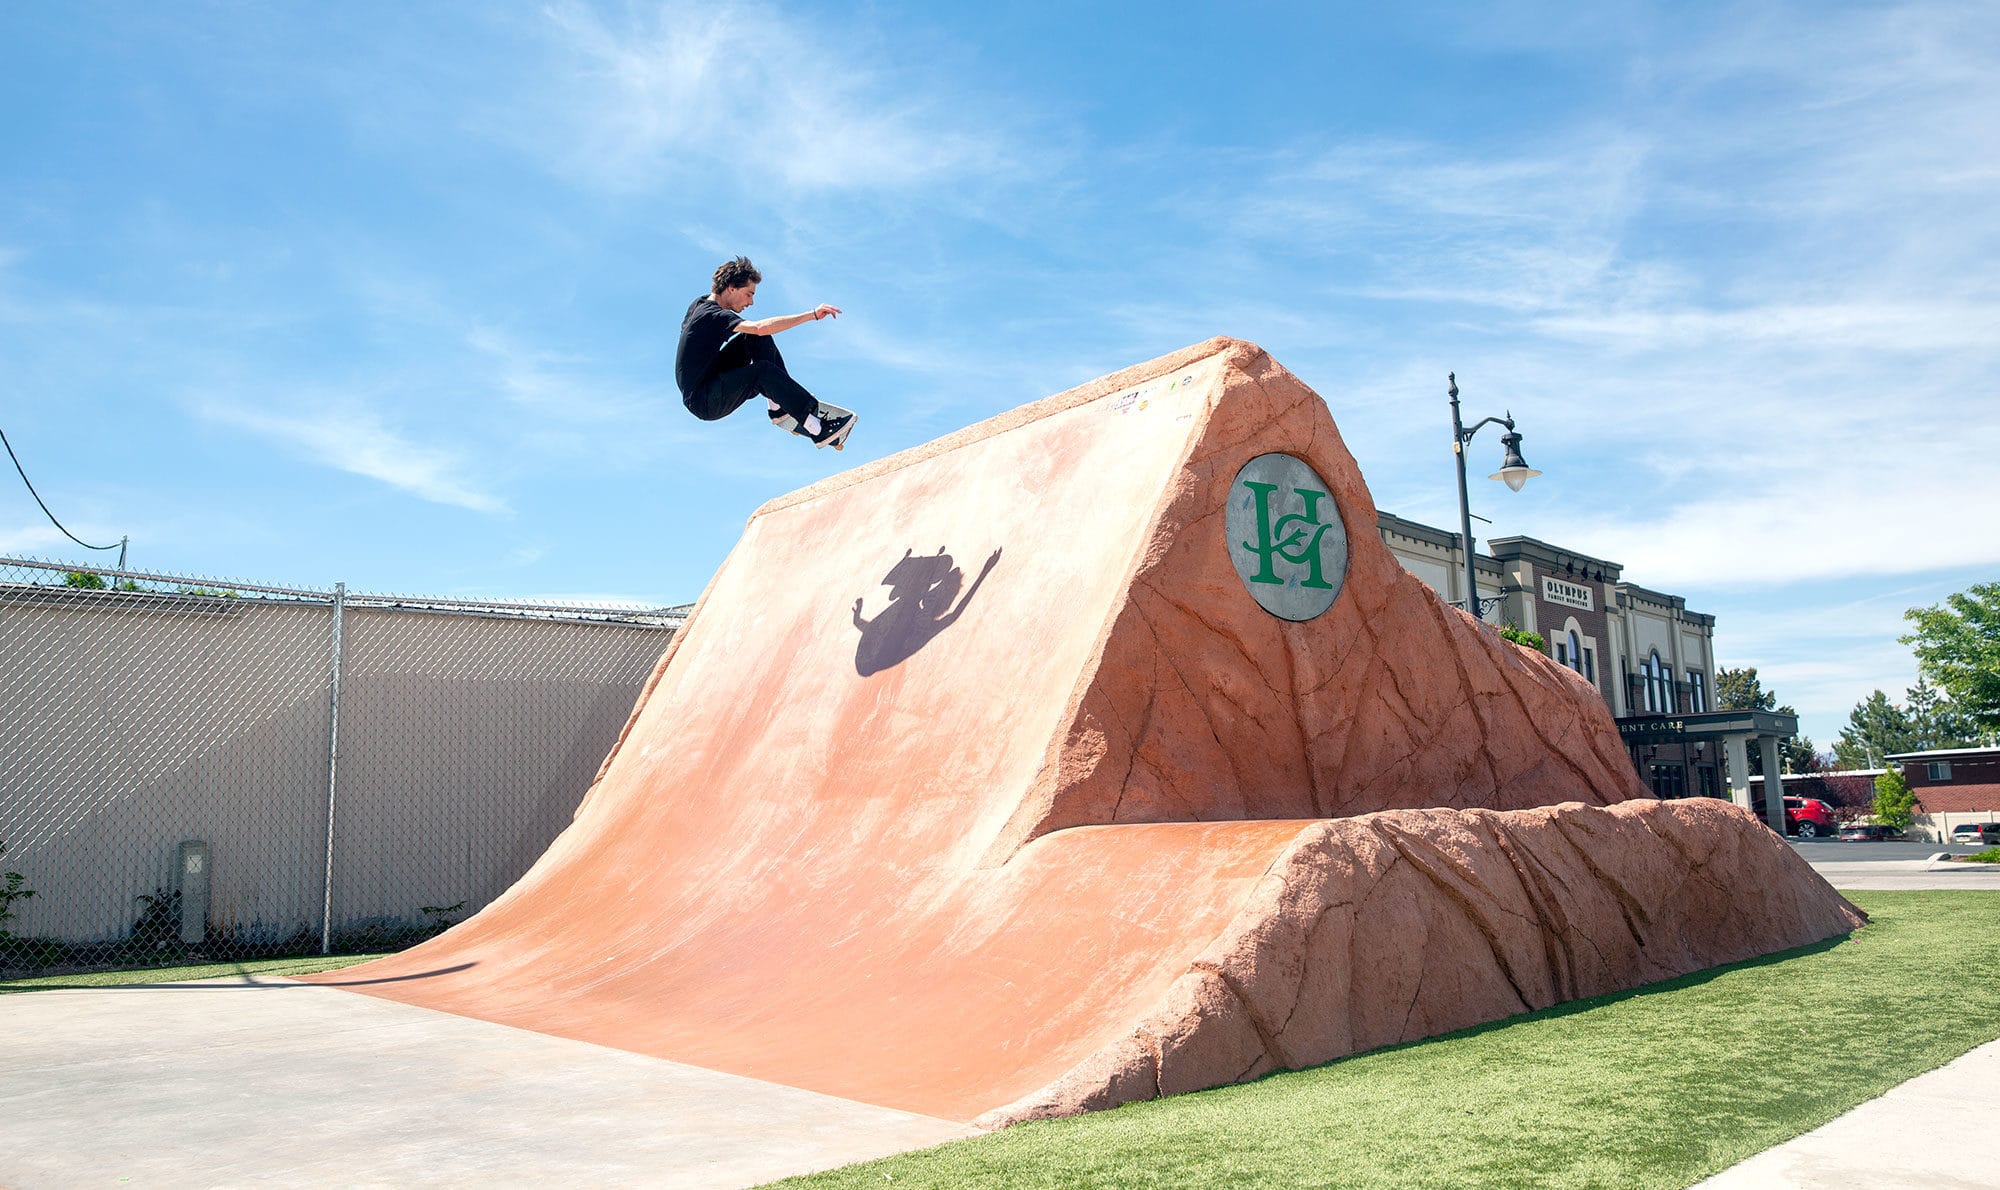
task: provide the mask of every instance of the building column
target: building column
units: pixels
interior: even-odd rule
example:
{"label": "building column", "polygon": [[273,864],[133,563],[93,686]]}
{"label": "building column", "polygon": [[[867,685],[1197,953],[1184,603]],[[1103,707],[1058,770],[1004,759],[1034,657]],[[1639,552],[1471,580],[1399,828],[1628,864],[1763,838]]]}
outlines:
{"label": "building column", "polygon": [[1668,612],[1669,651],[1675,676],[1669,687],[1668,695],[1672,714],[1683,713],[1678,687],[1688,682],[1683,645],[1683,622],[1679,614],[1680,609],[1676,608]]}
{"label": "building column", "polygon": [[1763,733],[1758,738],[1762,759],[1767,806],[1766,811],[1767,821],[1782,838],[1785,834],[1785,818],[1783,802],[1782,767],[1777,736]]}
{"label": "building column", "polygon": [[1735,805],[1748,809],[1752,806],[1747,758],[1747,736],[1740,734],[1733,734],[1723,737],[1724,751],[1728,772],[1730,799]]}

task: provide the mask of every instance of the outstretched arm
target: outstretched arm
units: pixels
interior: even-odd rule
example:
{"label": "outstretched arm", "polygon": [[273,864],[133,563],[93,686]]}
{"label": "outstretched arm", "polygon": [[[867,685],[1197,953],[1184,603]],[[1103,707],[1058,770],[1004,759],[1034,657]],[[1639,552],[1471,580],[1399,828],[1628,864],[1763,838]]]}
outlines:
{"label": "outstretched arm", "polygon": [[940,629],[954,623],[964,611],[984,580],[1000,559],[1001,549],[996,548],[986,561],[983,567],[971,585],[959,600],[957,606],[937,622]]}
{"label": "outstretched arm", "polygon": [[766,319],[740,321],[734,329],[738,333],[766,336],[775,335],[807,322],[836,317],[841,313],[840,309],[829,304],[821,304],[810,311],[793,315],[775,316]]}

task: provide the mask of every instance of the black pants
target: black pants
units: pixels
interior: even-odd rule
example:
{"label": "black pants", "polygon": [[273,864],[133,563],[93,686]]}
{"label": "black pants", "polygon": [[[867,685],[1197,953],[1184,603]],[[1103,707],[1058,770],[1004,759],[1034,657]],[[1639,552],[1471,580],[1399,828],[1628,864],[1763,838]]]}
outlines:
{"label": "black pants", "polygon": [[789,375],[776,344],[770,336],[738,334],[723,346],[714,371],[695,393],[684,396],[684,405],[699,419],[711,421],[724,418],[754,396],[765,396],[801,424],[819,409],[817,398]]}

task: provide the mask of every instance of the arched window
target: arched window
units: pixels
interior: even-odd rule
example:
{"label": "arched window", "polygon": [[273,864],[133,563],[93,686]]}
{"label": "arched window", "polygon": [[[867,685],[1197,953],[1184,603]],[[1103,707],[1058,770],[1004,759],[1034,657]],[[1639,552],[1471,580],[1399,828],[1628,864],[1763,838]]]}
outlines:
{"label": "arched window", "polygon": [[1662,688],[1663,684],[1664,667],[1656,650],[1652,650],[1641,668],[1644,676],[1645,697],[1645,707],[1648,712],[1663,713],[1668,705]]}
{"label": "arched window", "polygon": [[1583,654],[1579,632],[1571,628],[1568,632],[1568,645],[1571,667],[1575,671],[1580,674],[1584,674]]}

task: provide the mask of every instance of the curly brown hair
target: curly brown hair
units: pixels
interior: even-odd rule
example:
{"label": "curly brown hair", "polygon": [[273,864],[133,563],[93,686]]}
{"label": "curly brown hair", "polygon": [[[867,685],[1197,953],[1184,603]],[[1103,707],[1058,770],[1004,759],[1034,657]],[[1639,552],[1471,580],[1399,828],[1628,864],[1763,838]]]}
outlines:
{"label": "curly brown hair", "polygon": [[726,289],[740,287],[761,282],[761,274],[746,256],[739,256],[717,267],[712,278],[712,293],[719,294]]}

